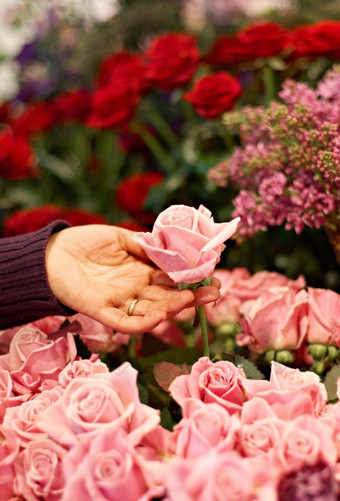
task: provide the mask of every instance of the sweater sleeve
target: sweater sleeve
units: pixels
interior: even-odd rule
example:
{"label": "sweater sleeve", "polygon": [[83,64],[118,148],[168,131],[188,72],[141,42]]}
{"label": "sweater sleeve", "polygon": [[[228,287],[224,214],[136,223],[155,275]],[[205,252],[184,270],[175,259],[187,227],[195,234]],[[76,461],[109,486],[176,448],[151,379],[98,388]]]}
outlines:
{"label": "sweater sleeve", "polygon": [[52,293],[49,287],[45,263],[45,257],[46,247],[49,237],[54,233],[70,226],[66,221],[56,220],[38,231],[18,236],[0,239],[0,329],[21,325],[49,315],[72,315],[76,312],[61,304]]}

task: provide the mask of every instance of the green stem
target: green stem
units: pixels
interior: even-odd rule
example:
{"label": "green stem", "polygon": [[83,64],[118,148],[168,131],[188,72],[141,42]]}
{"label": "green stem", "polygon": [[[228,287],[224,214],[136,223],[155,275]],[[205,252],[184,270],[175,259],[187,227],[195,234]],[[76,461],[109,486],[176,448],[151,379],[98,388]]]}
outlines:
{"label": "green stem", "polygon": [[271,101],[275,98],[275,90],[274,73],[272,69],[268,65],[264,65],[263,68],[262,73],[264,85],[265,99],[265,104],[267,107],[269,106]]}
{"label": "green stem", "polygon": [[169,156],[167,152],[155,137],[154,135],[150,133],[148,129],[143,124],[139,123],[138,126],[134,127],[134,131],[142,138],[148,147],[166,171],[169,173],[174,169],[175,165],[173,159]]}
{"label": "green stem", "polygon": [[144,111],[146,116],[149,120],[156,128],[164,140],[171,148],[175,147],[178,143],[178,138],[177,136],[167,122],[159,112],[154,108],[149,107],[145,107]]}
{"label": "green stem", "polygon": [[203,356],[206,356],[210,358],[210,352],[209,348],[208,335],[207,326],[204,307],[203,305],[197,307],[200,323],[202,336],[203,348]]}

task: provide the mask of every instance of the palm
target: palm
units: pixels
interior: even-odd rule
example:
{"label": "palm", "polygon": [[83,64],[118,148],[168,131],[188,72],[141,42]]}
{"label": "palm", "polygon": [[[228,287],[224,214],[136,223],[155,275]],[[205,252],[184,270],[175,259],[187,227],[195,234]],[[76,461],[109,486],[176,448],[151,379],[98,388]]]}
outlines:
{"label": "palm", "polygon": [[[132,240],[130,232],[117,227],[101,225],[92,225],[66,229],[52,237],[47,254],[47,267],[50,286],[53,293],[63,304],[88,315],[118,331],[129,333],[150,330],[170,315],[174,315],[184,308],[194,304],[195,296],[191,291],[178,291],[177,287],[161,272],[146,262],[146,257],[139,245]],[[218,296],[217,288],[213,287],[197,295],[198,299],[205,297],[204,302],[215,300]],[[128,307],[134,299],[138,299],[133,316],[127,316]]]}

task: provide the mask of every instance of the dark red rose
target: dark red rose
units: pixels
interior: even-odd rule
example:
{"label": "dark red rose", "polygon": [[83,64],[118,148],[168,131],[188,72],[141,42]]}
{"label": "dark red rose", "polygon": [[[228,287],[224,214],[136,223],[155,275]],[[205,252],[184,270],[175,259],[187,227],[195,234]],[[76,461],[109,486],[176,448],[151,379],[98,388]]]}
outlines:
{"label": "dark red rose", "polygon": [[241,85],[237,79],[229,74],[221,71],[214,74],[203,77],[195,83],[195,85],[192,91],[185,94],[183,97],[192,104],[198,114],[208,119],[213,119],[217,117],[223,112],[232,109],[236,101],[242,92]]}
{"label": "dark red rose", "polygon": [[103,60],[100,66],[98,76],[96,82],[96,88],[103,88],[109,86],[129,84],[133,81],[138,89],[142,91],[149,87],[149,83],[146,74],[146,64],[142,57],[135,54],[131,54],[126,51],[121,51],[110,56]]}
{"label": "dark red rose", "polygon": [[142,224],[148,225],[153,223],[156,217],[154,214],[145,211],[143,207],[151,188],[159,184],[163,181],[163,175],[158,172],[151,172],[145,173],[136,174],[124,179],[119,185],[116,190],[116,202],[119,207]]}
{"label": "dark red rose", "polygon": [[58,219],[62,219],[62,209],[51,205],[42,206],[42,207],[20,210],[14,212],[4,220],[3,231],[4,236],[7,237],[23,234],[36,231],[51,222]]}
{"label": "dark red rose", "polygon": [[134,85],[129,85],[125,84],[123,85],[111,86],[96,90],[92,97],[92,106],[89,118],[86,123],[88,126],[96,128],[105,128],[126,126],[133,115],[137,104],[139,100],[139,93],[137,89]]}
{"label": "dark red rose", "polygon": [[54,220],[61,219],[68,222],[73,225],[100,224],[107,224],[107,221],[102,217],[84,210],[78,209],[64,209],[51,205],[45,205],[45,206],[15,211],[4,220],[3,232],[5,237],[18,235],[36,231]]}
{"label": "dark red rose", "polygon": [[26,138],[14,135],[14,134],[7,130],[0,134],[0,177],[1,177],[11,180],[23,179],[36,176],[38,172],[34,162],[34,153]]}
{"label": "dark red rose", "polygon": [[309,25],[297,27],[290,31],[287,44],[292,50],[290,57],[294,59],[301,57],[309,57],[313,58],[321,56],[340,57],[340,21],[323,21]]}
{"label": "dark red rose", "polygon": [[9,121],[10,113],[9,107],[10,107],[8,102],[4,102],[0,104],[0,123],[6,123]]}
{"label": "dark red rose", "polygon": [[288,33],[283,27],[276,23],[269,22],[267,23],[255,24],[251,25],[244,29],[236,33],[237,37],[244,47],[247,47],[249,51],[253,54],[253,58],[263,58],[279,54],[286,45]]}
{"label": "dark red rose", "polygon": [[160,36],[154,40],[146,52],[148,63],[147,73],[152,85],[166,91],[170,91],[176,88],[184,86],[188,83],[194,74],[198,66],[200,55],[198,48],[196,46],[196,37],[182,33],[169,33]]}
{"label": "dark red rose", "polygon": [[70,91],[64,92],[53,99],[52,104],[57,122],[62,122],[85,121],[89,114],[91,107],[91,95],[86,89],[77,89]]}
{"label": "dark red rose", "polygon": [[97,214],[81,209],[65,209],[62,214],[62,218],[74,226],[92,224],[108,224],[108,221],[103,217]]}
{"label": "dark red rose", "polygon": [[11,121],[10,125],[14,133],[27,137],[31,137],[37,134],[37,133],[45,131],[51,128],[55,123],[55,116],[53,107],[49,101],[37,102],[29,104],[27,108],[18,116]]}
{"label": "dark red rose", "polygon": [[223,65],[238,64],[243,61],[253,59],[253,54],[249,46],[245,45],[237,38],[233,36],[229,35],[218,37],[209,53],[202,59],[209,64],[216,65]]}

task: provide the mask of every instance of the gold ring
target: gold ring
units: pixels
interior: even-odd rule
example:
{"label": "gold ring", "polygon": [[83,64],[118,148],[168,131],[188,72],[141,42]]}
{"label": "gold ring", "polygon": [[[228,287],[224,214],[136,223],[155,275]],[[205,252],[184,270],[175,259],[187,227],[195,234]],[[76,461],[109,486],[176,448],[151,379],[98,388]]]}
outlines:
{"label": "gold ring", "polygon": [[134,299],[131,303],[128,309],[127,314],[128,316],[132,316],[136,305],[138,301],[138,299]]}

